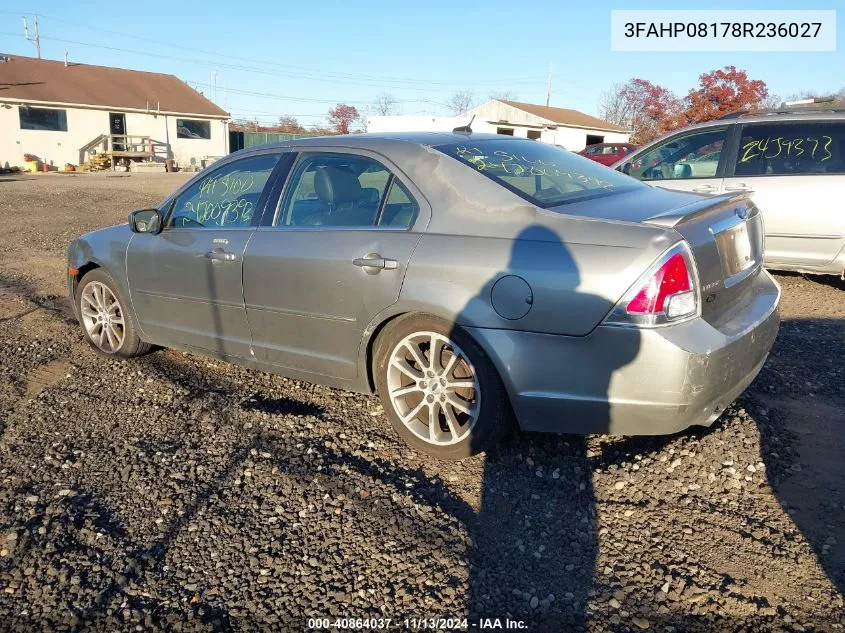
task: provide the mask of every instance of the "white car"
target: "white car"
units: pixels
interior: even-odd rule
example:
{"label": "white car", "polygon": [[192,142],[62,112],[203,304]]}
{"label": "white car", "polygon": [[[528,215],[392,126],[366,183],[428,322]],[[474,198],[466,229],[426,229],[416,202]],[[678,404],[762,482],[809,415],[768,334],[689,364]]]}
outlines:
{"label": "white car", "polygon": [[845,275],[845,110],[812,110],[736,112],[723,118],[674,132],[643,147],[612,166],[644,182],[665,188],[711,194],[750,192],[753,200],[763,213],[766,239],[765,264],[768,268],[812,273]]}

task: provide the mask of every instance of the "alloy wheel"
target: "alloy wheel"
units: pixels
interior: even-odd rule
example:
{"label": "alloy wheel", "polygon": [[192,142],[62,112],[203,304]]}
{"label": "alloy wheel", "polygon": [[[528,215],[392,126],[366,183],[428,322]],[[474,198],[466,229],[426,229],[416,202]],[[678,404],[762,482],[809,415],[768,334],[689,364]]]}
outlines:
{"label": "alloy wheel", "polygon": [[116,353],[123,345],[125,334],[125,328],[124,315],[120,304],[115,295],[107,285],[98,281],[92,281],[85,286],[81,294],[80,303],[80,311],[85,329],[93,343],[102,351],[109,354]]}
{"label": "alloy wheel", "polygon": [[478,419],[481,393],[476,372],[467,355],[449,338],[436,332],[424,331],[414,333],[404,338],[393,348],[388,361],[386,381],[389,399],[398,417],[411,432],[425,442],[438,445],[450,445],[459,442],[468,436]]}

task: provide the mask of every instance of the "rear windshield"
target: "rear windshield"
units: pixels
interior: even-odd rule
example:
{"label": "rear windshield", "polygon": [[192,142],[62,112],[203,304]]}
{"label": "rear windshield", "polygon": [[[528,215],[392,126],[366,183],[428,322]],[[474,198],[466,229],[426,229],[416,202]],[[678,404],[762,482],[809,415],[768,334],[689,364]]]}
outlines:
{"label": "rear windshield", "polygon": [[646,186],[627,176],[595,162],[560,148],[533,140],[513,140],[505,139],[473,140],[469,139],[464,143],[453,143],[435,146],[440,151],[475,169],[494,181],[536,205],[545,208],[629,191]]}

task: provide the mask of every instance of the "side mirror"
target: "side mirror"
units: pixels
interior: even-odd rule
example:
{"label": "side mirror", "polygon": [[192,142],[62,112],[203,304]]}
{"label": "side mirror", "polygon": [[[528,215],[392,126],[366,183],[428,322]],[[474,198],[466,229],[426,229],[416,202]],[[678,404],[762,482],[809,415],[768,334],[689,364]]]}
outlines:
{"label": "side mirror", "polygon": [[626,161],[621,167],[622,174],[623,173],[627,175],[630,175],[631,170],[632,166],[630,161]]}
{"label": "side mirror", "polygon": [[149,233],[156,234],[160,232],[162,227],[162,220],[161,215],[158,209],[142,209],[130,212],[128,222],[131,230],[136,233]]}

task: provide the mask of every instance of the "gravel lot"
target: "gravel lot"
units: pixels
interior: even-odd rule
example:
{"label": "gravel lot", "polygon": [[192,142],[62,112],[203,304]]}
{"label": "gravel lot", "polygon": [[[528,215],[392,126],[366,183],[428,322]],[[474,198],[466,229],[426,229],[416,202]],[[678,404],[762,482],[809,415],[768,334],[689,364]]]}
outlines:
{"label": "gravel lot", "polygon": [[377,399],[270,376],[180,352],[160,351],[132,362],[104,362],[85,344],[64,298],[65,249],[72,236],[125,220],[127,210],[156,203],[185,179],[179,175],[79,175],[0,178],[0,631],[305,631],[309,617],[392,618],[393,631],[404,627],[404,617],[466,617],[471,631],[482,617],[512,617],[532,631],[833,631],[845,626],[845,281],[781,275],[783,325],[772,356],[752,388],[711,427],[662,438],[579,437],[514,434],[495,455],[442,464],[407,449],[392,434]]}

